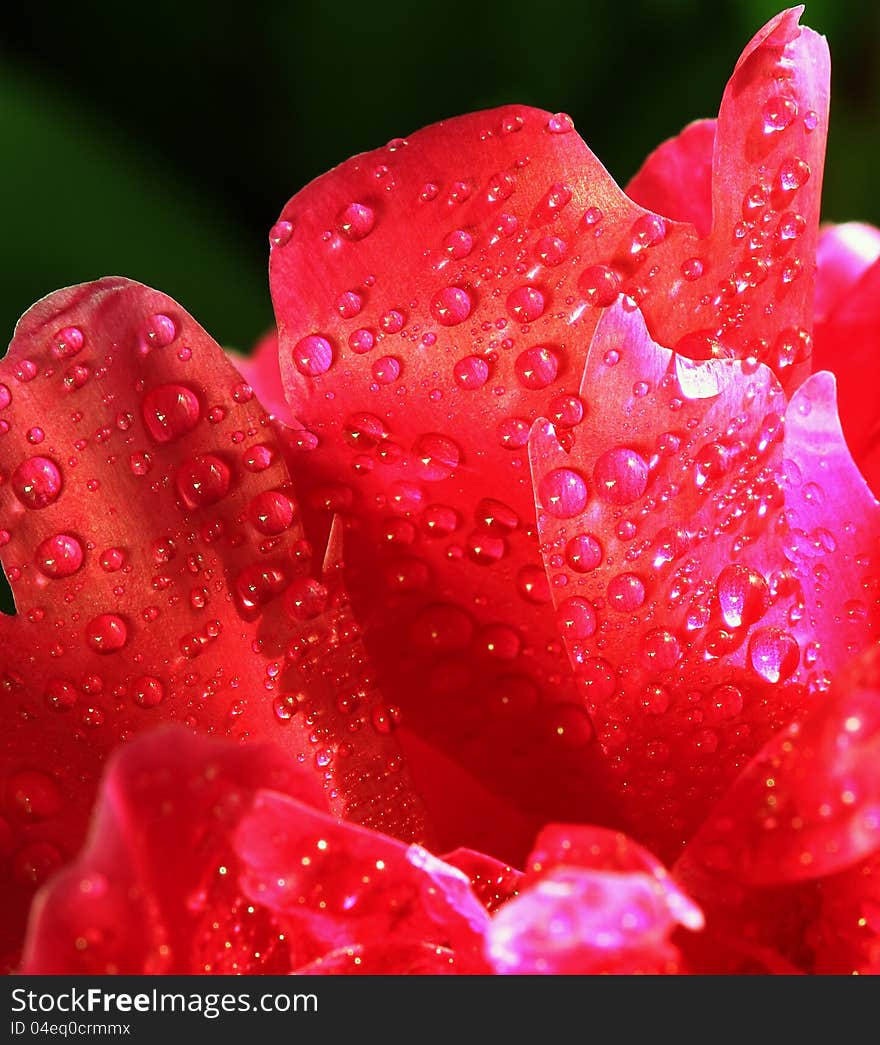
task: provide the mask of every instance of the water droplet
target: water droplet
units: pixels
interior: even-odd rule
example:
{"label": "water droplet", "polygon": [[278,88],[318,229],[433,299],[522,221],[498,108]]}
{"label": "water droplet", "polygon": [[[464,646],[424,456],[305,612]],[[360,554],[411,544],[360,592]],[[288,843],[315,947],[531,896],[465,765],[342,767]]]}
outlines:
{"label": "water droplet", "polygon": [[574,129],[574,122],[568,114],[559,112],[553,115],[548,119],[546,126],[547,131],[552,134],[566,134],[570,132]]}
{"label": "water droplet", "polygon": [[558,236],[547,236],[538,240],[535,249],[538,259],[544,264],[550,267],[555,267],[565,260],[567,252],[567,244]]}
{"label": "water droplet", "polygon": [[593,472],[593,480],[599,497],[608,504],[619,506],[628,505],[641,498],[647,488],[648,474],[648,466],[643,457],[634,450],[624,447],[617,447],[603,453],[596,461]]}
{"label": "water droplet", "polygon": [[362,311],[364,304],[363,298],[361,294],[353,290],[349,290],[341,294],[336,301],[336,308],[342,318],[349,319],[356,317]]}
{"label": "water droplet", "polygon": [[47,684],[44,695],[46,704],[51,710],[61,712],[70,710],[76,704],[78,695],[76,687],[66,680],[58,679],[50,679]]}
{"label": "water droplet", "polygon": [[290,241],[293,231],[293,225],[290,221],[281,220],[274,224],[269,232],[269,238],[270,244],[274,247],[283,247]]}
{"label": "water droplet", "polygon": [[614,270],[605,265],[593,265],[584,270],[579,281],[579,286],[591,307],[604,308],[613,304],[619,294],[621,285],[620,277]]}
{"label": "water droplet", "polygon": [[449,652],[467,648],[472,640],[474,628],[470,617],[462,610],[450,604],[436,604],[427,607],[418,614],[411,627],[411,638],[416,646],[436,652]]}
{"label": "water droplet", "polygon": [[610,606],[620,612],[629,613],[634,611],[643,605],[646,594],[644,582],[638,575],[631,573],[621,573],[614,577],[608,584],[607,592]]}
{"label": "water droplet", "polygon": [[443,245],[446,251],[456,260],[460,260],[466,257],[471,253],[474,243],[472,235],[468,232],[464,230],[459,229],[451,232],[444,238]]}
{"label": "water droplet", "polygon": [[46,576],[53,579],[61,579],[71,576],[81,568],[84,556],[81,544],[75,537],[62,533],[50,537],[41,542],[35,551],[34,562],[38,569]]}
{"label": "water droplet", "polygon": [[469,355],[459,360],[454,364],[453,371],[454,378],[459,387],[466,390],[474,390],[483,386],[489,378],[489,366],[487,361],[476,355]]}
{"label": "water droplet", "polygon": [[717,595],[723,620],[729,628],[749,627],[761,619],[767,610],[770,600],[769,588],[763,576],[755,571],[741,564],[732,564],[725,567],[719,575],[717,583]]}
{"label": "water droplet", "polygon": [[595,633],[597,626],[597,616],[594,608],[585,598],[575,596],[564,600],[558,607],[556,616],[557,624],[564,638],[575,640],[582,640],[590,637]]}
{"label": "water droplet", "polygon": [[400,360],[392,356],[383,356],[377,360],[372,364],[371,371],[373,378],[380,384],[388,384],[392,383],[398,379],[402,370]]}
{"label": "water droplet", "polygon": [[161,313],[157,313],[149,317],[145,325],[144,334],[147,346],[151,348],[161,348],[166,347],[174,341],[177,335],[176,325],[170,317]]}
{"label": "water droplet", "polygon": [[194,429],[199,421],[201,410],[198,398],[189,388],[176,384],[166,384],[154,388],[145,395],[142,404],[142,414],[145,426],[152,439],[159,444],[169,443],[176,440]]}
{"label": "water droplet", "polygon": [[295,578],[290,584],[284,598],[284,608],[288,615],[296,621],[304,621],[311,620],[321,615],[326,610],[329,598],[329,593],[326,587],[315,579],[306,577]]}
{"label": "water droplet", "polygon": [[517,575],[517,587],[520,593],[525,600],[537,605],[545,605],[551,602],[552,596],[544,568],[534,565],[528,565],[521,568]]}
{"label": "water droplet", "polygon": [[80,328],[73,326],[68,326],[58,331],[53,339],[50,351],[55,359],[65,359],[73,357],[81,351],[85,342],[84,334]]}
{"label": "water droplet", "polygon": [[584,414],[584,403],[578,396],[571,394],[561,394],[553,397],[549,405],[549,418],[557,429],[569,429],[574,427],[582,421]]}
{"label": "water droplet", "polygon": [[602,546],[594,536],[587,534],[580,534],[571,538],[566,545],[565,552],[566,561],[573,571],[580,573],[587,573],[593,570],[601,563],[603,555]]}
{"label": "water droplet", "polygon": [[797,668],[800,660],[800,650],[797,642],[790,634],[776,627],[770,627],[753,632],[749,642],[749,660],[755,672],[763,679],[771,684],[776,684],[789,678]]}
{"label": "water droplet", "polygon": [[562,702],[555,705],[551,710],[548,721],[551,741],[554,745],[567,749],[584,747],[592,738],[593,732],[589,717],[586,710],[573,703]]}
{"label": "water droplet", "polygon": [[363,239],[372,232],[376,221],[375,211],[370,207],[362,203],[352,202],[340,214],[337,222],[339,231],[350,241],[358,241]]}
{"label": "water droplet", "polygon": [[221,500],[228,493],[231,482],[231,472],[228,465],[215,455],[208,454],[192,459],[181,466],[176,477],[176,486],[178,493],[186,508],[192,510],[213,504]]}
{"label": "water droplet", "polygon": [[427,507],[422,516],[422,526],[427,535],[435,537],[445,537],[451,535],[457,528],[459,524],[459,516],[455,510],[448,506],[440,504],[434,504]]}
{"label": "water droplet", "polygon": [[681,655],[681,649],[677,638],[673,633],[665,629],[660,628],[648,632],[643,638],[643,651],[645,660],[647,664],[659,671],[664,671],[674,667]]}
{"label": "water droplet", "polygon": [[765,134],[772,134],[785,130],[797,118],[798,110],[796,102],[791,98],[780,95],[775,95],[767,100],[762,110],[763,130]]}
{"label": "water droplet", "polygon": [[588,497],[587,483],[579,472],[567,468],[559,468],[548,473],[540,480],[539,487],[540,501],[545,510],[555,517],[563,519],[571,518],[580,514],[586,505]]}
{"label": "water droplet", "polygon": [[104,655],[113,653],[123,648],[127,642],[128,632],[126,623],[120,616],[110,613],[97,615],[86,625],[85,634],[87,643],[95,653]]}
{"label": "water droplet", "polygon": [[461,455],[460,448],[451,438],[434,433],[427,433],[418,437],[413,446],[413,452],[419,462],[419,476],[428,481],[438,481],[449,478],[460,463]]}
{"label": "water droplet", "polygon": [[327,372],[333,363],[333,349],[329,341],[324,337],[318,334],[310,334],[300,340],[293,349],[292,358],[297,369],[305,376],[314,377]]}
{"label": "water droplet", "polygon": [[520,418],[507,418],[498,423],[496,433],[500,444],[503,448],[511,451],[523,448],[528,442],[530,429],[530,425],[527,420]]}
{"label": "water droplet", "polygon": [[47,457],[35,456],[24,461],[13,471],[11,478],[12,489],[18,499],[25,507],[35,510],[43,509],[56,501],[61,493],[63,484],[61,471],[56,463]]}
{"label": "water droplet", "polygon": [[163,683],[159,678],[149,675],[144,675],[136,678],[132,685],[132,698],[135,704],[143,708],[152,709],[161,704],[165,697],[165,688]]}
{"label": "water droplet", "polygon": [[435,320],[445,326],[454,326],[464,321],[470,316],[473,306],[470,294],[465,289],[454,286],[450,286],[443,289],[436,294],[432,300],[430,307],[431,313]]}
{"label": "water droplet", "polygon": [[44,820],[56,814],[63,807],[62,794],[56,782],[47,774],[34,770],[21,770],[10,775],[5,782],[5,790],[9,804],[23,820]]}
{"label": "water droplet", "polygon": [[253,526],[261,533],[268,535],[275,535],[285,532],[291,525],[294,518],[294,508],[292,500],[279,490],[267,490],[255,496],[250,502],[248,509],[248,516]]}
{"label": "water droplet", "polygon": [[538,288],[531,285],[524,285],[515,289],[507,296],[506,303],[507,309],[512,318],[521,323],[525,324],[535,321],[544,313],[546,305],[544,295]]}
{"label": "water droplet", "polygon": [[559,370],[559,360],[557,354],[551,347],[541,345],[527,349],[520,354],[515,363],[515,370],[517,378],[524,388],[534,390],[540,390],[549,386],[555,379]]}

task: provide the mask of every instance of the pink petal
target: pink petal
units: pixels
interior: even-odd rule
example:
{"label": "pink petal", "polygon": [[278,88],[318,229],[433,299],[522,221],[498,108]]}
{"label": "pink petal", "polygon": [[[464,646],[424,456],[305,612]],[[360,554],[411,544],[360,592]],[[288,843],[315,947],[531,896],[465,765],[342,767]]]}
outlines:
{"label": "pink petal", "polygon": [[833,371],[837,380],[841,418],[848,445],[862,473],[875,493],[880,492],[880,407],[873,377],[880,354],[880,260],[878,260],[845,292],[828,318],[817,326],[814,366]]}
{"label": "pink petal", "polygon": [[[816,693],[824,692],[833,673],[877,631],[876,611],[857,593],[871,590],[880,512],[848,454],[837,419],[830,375],[815,375],[794,397],[782,426],[783,396],[767,369],[731,361],[689,362],[652,343],[638,314],[615,308],[603,315],[590,350],[580,392],[588,407],[583,425],[564,450],[549,424],[536,424],[531,443],[542,549],[561,631],[583,688],[583,715],[589,714],[634,823],[658,851],[673,856],[745,762]],[[599,549],[585,566],[584,548]]]}
{"label": "pink petal", "polygon": [[845,309],[849,293],[854,289],[859,280],[880,256],[880,230],[868,224],[857,222],[849,222],[841,224],[828,225],[820,230],[816,255],[817,267],[815,309],[815,322],[822,323],[830,318],[839,305]]}
{"label": "pink petal", "polygon": [[488,952],[499,973],[672,973],[681,971],[680,955],[669,937],[679,924],[695,931],[704,925],[700,909],[673,883],[660,864],[645,850],[621,834],[585,826],[553,825],[540,835],[530,860],[526,887],[517,898],[508,902],[493,916],[487,942]]}

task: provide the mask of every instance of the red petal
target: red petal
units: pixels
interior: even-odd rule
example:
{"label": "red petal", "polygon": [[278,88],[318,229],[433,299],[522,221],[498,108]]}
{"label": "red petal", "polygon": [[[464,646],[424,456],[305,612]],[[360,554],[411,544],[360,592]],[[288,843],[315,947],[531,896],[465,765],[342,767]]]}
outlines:
{"label": "red petal", "polygon": [[[254,800],[257,789],[264,786],[280,789],[320,808],[326,802],[316,778],[270,745],[226,745],[193,736],[180,728],[156,729],[124,748],[110,761],[96,807],[88,844],[79,857],[44,886],[34,906],[22,970],[27,974],[186,973],[206,971],[197,961],[207,955],[208,969],[224,956],[221,932],[241,943],[258,924],[257,917],[247,917],[231,877],[234,873],[231,834]],[[240,956],[247,965],[237,971],[258,971],[263,963],[250,954]],[[259,950],[261,944],[256,936],[249,941]]]}
{"label": "red petal", "polygon": [[817,326],[814,366],[830,370],[836,375],[844,433],[856,461],[875,494],[880,492],[880,408],[873,378],[880,352],[880,261],[876,261],[844,295],[826,321]]}
{"label": "red petal", "polygon": [[[714,187],[716,222],[711,236],[701,241],[692,228],[656,219],[624,196],[570,127],[570,121],[518,106],[446,121],[347,162],[308,186],[288,203],[273,241],[270,274],[279,332],[282,373],[292,410],[314,434],[316,447],[296,464],[309,510],[345,513],[352,531],[346,554],[352,595],[370,647],[414,730],[520,808],[544,818],[599,818],[604,804],[596,784],[589,727],[572,725],[574,688],[547,614],[548,597],[538,559],[523,447],[530,423],[543,413],[576,430],[584,410],[574,394],[597,315],[623,291],[638,300],[659,338],[690,353],[760,354],[792,374],[809,348],[813,257],[827,101],[826,46],[789,12],[775,19],[749,47],[728,88],[719,122]],[[765,121],[784,122],[793,105],[799,114],[785,129],[765,131]],[[767,177],[766,204],[751,189]]]}
{"label": "red petal", "polygon": [[252,902],[268,908],[285,931],[297,966],[339,949],[361,944],[368,946],[393,942],[393,946],[430,944],[454,951],[461,963],[460,971],[485,971],[481,942],[488,918],[472,891],[464,874],[415,845],[409,846],[355,825],[330,821],[328,817],[278,793],[262,792],[236,831],[236,851],[243,868],[242,887]]}
{"label": "red petal", "polygon": [[530,860],[526,888],[493,916],[488,936],[488,953],[500,973],[672,973],[682,971],[678,951],[669,938],[679,924],[696,931],[704,925],[700,909],[674,884],[660,864],[648,852],[619,833],[586,826],[553,825],[540,834]]}
{"label": "red petal", "polygon": [[[638,314],[613,308],[600,321],[588,358],[580,392],[588,407],[584,422],[566,453],[546,422],[532,433],[532,450],[543,552],[561,630],[583,687],[584,701],[639,832],[660,851],[673,855],[747,759],[803,704],[809,692],[823,692],[831,673],[867,642],[878,621],[869,604],[873,571],[871,546],[880,531],[880,512],[854,467],[839,430],[830,375],[815,375],[791,402],[781,444],[783,397],[768,370],[730,361],[691,363],[652,343]],[[596,550],[586,566],[584,549]]]}
{"label": "red petal", "polygon": [[830,318],[837,307],[847,308],[848,296],[863,275],[880,256],[880,229],[857,221],[841,224],[829,225],[820,230],[817,246],[817,269],[814,320],[819,324]]}
{"label": "red petal", "polygon": [[740,776],[686,850],[674,873],[704,905],[720,954],[743,941],[785,953],[807,971],[828,972],[875,971],[880,950],[880,923],[877,919],[880,814],[880,647],[875,647],[838,677],[833,691],[801,720],[773,739]]}
{"label": "red petal", "polygon": [[[177,719],[205,731],[240,737],[274,738],[291,754],[305,756],[338,791],[337,808],[407,834],[417,832],[394,738],[368,724],[379,701],[334,573],[327,611],[306,622],[302,616],[318,611],[299,597],[317,584],[306,577],[309,557],[283,456],[263,409],[214,341],[170,298],[135,283],[112,279],[59,292],[40,302],[22,319],[0,371],[3,410],[0,427],[0,519],[4,564],[16,597],[18,617],[2,619],[3,765],[12,850],[1,880],[11,934],[22,921],[35,883],[78,849],[104,756],[117,743],[156,720]],[[12,796],[9,775],[27,783]]]}
{"label": "red petal", "polygon": [[629,197],[642,207],[677,221],[692,223],[700,237],[708,237],[712,228],[712,173],[716,131],[716,120],[697,120],[690,124],[677,136],[663,143],[649,155],[642,167],[628,184],[626,190]]}

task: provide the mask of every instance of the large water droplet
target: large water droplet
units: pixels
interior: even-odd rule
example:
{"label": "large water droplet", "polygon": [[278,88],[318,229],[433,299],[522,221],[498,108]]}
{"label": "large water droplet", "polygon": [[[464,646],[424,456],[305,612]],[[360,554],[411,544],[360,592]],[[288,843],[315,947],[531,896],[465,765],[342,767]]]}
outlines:
{"label": "large water droplet", "polygon": [[63,483],[61,471],[57,464],[48,457],[36,456],[22,462],[12,473],[11,480],[12,489],[19,501],[27,508],[37,510],[43,509],[56,501],[61,494]]}
{"label": "large water droplet", "polygon": [[176,477],[177,490],[185,506],[191,510],[211,505],[225,497],[229,490],[231,482],[231,472],[228,465],[215,455],[207,454],[188,461],[180,467]]}
{"label": "large water droplet", "polygon": [[586,505],[588,497],[587,483],[579,472],[566,468],[560,468],[547,473],[539,482],[539,494],[542,507],[555,517],[563,519],[571,518],[580,514]]}
{"label": "large water droplet", "polygon": [[353,202],[343,209],[338,218],[338,229],[349,241],[359,241],[371,233],[375,225],[376,219],[374,210],[369,206],[363,203]]}
{"label": "large water droplet", "polygon": [[594,608],[585,598],[575,596],[564,600],[559,606],[557,612],[557,622],[563,637],[574,640],[582,640],[590,637],[595,633],[597,625],[597,616]]}
{"label": "large water droplet", "polygon": [[42,541],[36,550],[34,558],[35,565],[46,576],[53,579],[59,579],[68,577],[77,572],[83,564],[83,550],[79,541],[73,536],[66,534],[56,534]]}
{"label": "large water droplet", "polygon": [[145,426],[149,434],[154,441],[161,444],[173,442],[195,428],[200,418],[201,408],[197,396],[189,389],[179,384],[165,384],[150,390],[144,397],[142,404],[142,414]]}
{"label": "large water droplet", "polygon": [[634,450],[624,447],[617,447],[603,453],[596,462],[593,473],[593,478],[598,496],[606,503],[617,506],[628,505],[639,499],[646,491],[648,476],[648,466],[643,457]]}
{"label": "large water droplet", "polygon": [[128,640],[128,628],[122,617],[111,613],[105,613],[97,616],[90,620],[85,629],[86,642],[94,652],[104,655],[113,653],[123,648]]}
{"label": "large water droplet", "polygon": [[305,376],[314,377],[327,372],[331,367],[333,360],[333,350],[329,341],[324,337],[318,334],[310,334],[300,340],[294,348],[292,356],[295,366]]}
{"label": "large water droplet", "polygon": [[725,567],[719,575],[717,585],[717,594],[723,620],[729,628],[749,627],[761,619],[769,606],[770,596],[768,585],[762,575],[742,564],[732,564]]}
{"label": "large water droplet", "polygon": [[751,665],[757,674],[768,683],[776,684],[789,678],[797,668],[800,660],[800,650],[797,642],[790,634],[776,627],[769,627],[754,632],[749,642],[749,657]]}
{"label": "large water droplet", "polygon": [[443,289],[433,297],[430,307],[431,313],[435,320],[445,326],[453,326],[459,324],[467,319],[471,313],[473,306],[471,297],[467,290],[454,286],[450,286]]}
{"label": "large water droplet", "polygon": [[461,455],[458,445],[449,437],[434,433],[429,433],[418,436],[413,447],[413,452],[419,462],[418,472],[421,478],[430,481],[439,481],[450,477],[460,463]]}
{"label": "large water droplet", "polygon": [[545,299],[543,293],[536,287],[529,285],[523,285],[513,290],[508,296],[506,302],[508,311],[512,318],[525,325],[536,320],[545,312]]}
{"label": "large water droplet", "polygon": [[549,386],[556,378],[559,368],[559,360],[554,350],[548,346],[535,346],[526,350],[519,355],[515,363],[515,370],[518,380],[525,388],[533,390],[540,390]]}
{"label": "large water droplet", "polygon": [[288,529],[291,525],[295,514],[292,500],[279,490],[267,490],[255,496],[251,501],[248,507],[248,516],[253,526],[261,533],[268,535],[277,535]]}

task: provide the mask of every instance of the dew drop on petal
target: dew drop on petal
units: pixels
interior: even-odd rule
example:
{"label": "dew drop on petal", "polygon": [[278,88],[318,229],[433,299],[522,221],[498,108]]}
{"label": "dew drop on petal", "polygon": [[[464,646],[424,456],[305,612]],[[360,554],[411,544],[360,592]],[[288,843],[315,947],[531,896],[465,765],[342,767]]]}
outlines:
{"label": "dew drop on petal", "polygon": [[454,326],[464,321],[470,316],[473,306],[472,298],[466,289],[450,285],[437,293],[431,301],[430,310],[435,320],[445,326]]}
{"label": "dew drop on petal", "polygon": [[38,569],[46,576],[53,579],[61,579],[71,576],[81,568],[84,556],[81,544],[75,537],[64,533],[51,536],[40,543],[35,552],[34,561]]}
{"label": "dew drop on petal", "polygon": [[189,389],[177,384],[166,384],[157,387],[146,393],[142,402],[142,415],[147,432],[156,443],[163,444],[173,442],[194,429],[200,420],[201,408],[197,395]]}
{"label": "dew drop on petal", "polygon": [[176,478],[176,487],[179,495],[185,506],[192,510],[219,502],[228,493],[231,482],[231,472],[228,465],[215,455],[208,454],[188,460],[179,469]]}
{"label": "dew drop on petal", "polygon": [[120,616],[110,613],[98,615],[88,622],[85,629],[86,641],[88,645],[94,652],[104,655],[113,653],[123,648],[127,642],[128,632],[126,623]]}
{"label": "dew drop on petal", "polygon": [[309,377],[315,377],[328,371],[333,363],[333,349],[329,341],[324,337],[318,334],[310,334],[301,339],[293,349],[292,357],[295,365],[302,374]]}
{"label": "dew drop on petal", "polygon": [[17,498],[25,507],[35,510],[43,509],[56,501],[61,493],[63,484],[61,471],[57,464],[48,457],[36,456],[23,461],[13,472],[11,478],[11,486]]}
{"label": "dew drop on petal", "polygon": [[338,218],[337,225],[341,234],[351,241],[358,241],[363,239],[372,232],[376,222],[375,212],[370,206],[357,202],[353,202],[343,209]]}
{"label": "dew drop on petal", "polygon": [[648,466],[643,457],[634,450],[624,447],[617,447],[603,453],[594,464],[593,479],[598,496],[606,503],[617,506],[629,505],[640,498],[647,488],[648,474]]}
{"label": "dew drop on petal", "polygon": [[794,673],[800,661],[800,649],[794,637],[776,626],[755,631],[750,638],[748,650],[750,664],[757,675],[770,684],[776,684],[784,681]]}
{"label": "dew drop on petal", "polygon": [[539,494],[541,503],[545,510],[555,517],[565,519],[574,517],[582,512],[587,502],[588,494],[587,483],[579,472],[566,468],[560,468],[547,473],[539,482]]}

